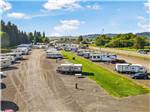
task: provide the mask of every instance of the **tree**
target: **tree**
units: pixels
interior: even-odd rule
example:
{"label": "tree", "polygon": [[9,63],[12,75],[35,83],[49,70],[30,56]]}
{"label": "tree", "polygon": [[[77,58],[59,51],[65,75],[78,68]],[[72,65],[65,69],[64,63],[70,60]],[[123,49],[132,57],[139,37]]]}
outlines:
{"label": "tree", "polygon": [[100,35],[102,36],[98,36],[95,41],[95,44],[98,46],[103,46],[111,40],[111,38],[106,36],[107,35]]}
{"label": "tree", "polygon": [[7,33],[3,32],[0,32],[1,42],[1,46],[2,48],[9,47],[10,43],[9,36],[8,37]]}
{"label": "tree", "polygon": [[143,49],[146,44],[146,39],[143,37],[136,37],[134,41],[134,48],[139,49]]}
{"label": "tree", "polygon": [[83,37],[81,36],[78,37],[78,42],[82,42],[83,41]]}

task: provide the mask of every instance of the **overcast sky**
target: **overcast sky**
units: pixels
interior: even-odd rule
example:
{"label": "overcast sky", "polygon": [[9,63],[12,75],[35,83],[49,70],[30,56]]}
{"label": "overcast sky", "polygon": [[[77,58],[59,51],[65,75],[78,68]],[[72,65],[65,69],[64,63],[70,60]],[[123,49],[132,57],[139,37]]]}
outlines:
{"label": "overcast sky", "polygon": [[150,31],[150,24],[149,26],[150,20],[149,16],[150,14],[150,0],[104,0],[90,0],[23,0],[25,1],[19,0],[10,0],[6,1],[2,0],[0,2],[0,12],[4,21],[10,21],[16,24],[20,29],[28,32],[36,30],[38,31],[45,32],[49,36],[53,35],[57,36],[62,35],[76,35],[87,34],[102,33],[102,29],[104,29],[104,33],[117,33],[134,32],[132,33],[139,32]]}

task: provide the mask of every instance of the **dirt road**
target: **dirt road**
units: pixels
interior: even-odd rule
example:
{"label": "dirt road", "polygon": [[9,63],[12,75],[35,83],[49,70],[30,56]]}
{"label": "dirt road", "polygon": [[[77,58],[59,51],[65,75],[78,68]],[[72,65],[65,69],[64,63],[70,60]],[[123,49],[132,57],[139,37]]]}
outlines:
{"label": "dirt road", "polygon": [[[149,104],[150,106],[149,94],[142,95],[120,99],[114,98],[106,93],[104,90],[93,81],[87,78],[83,78],[77,79],[76,77],[68,75],[64,75],[56,73],[55,70],[57,65],[64,62],[64,60],[58,62],[57,64],[55,60],[50,59],[46,59],[44,55],[45,54],[43,50],[33,50],[32,54],[26,58],[28,59],[22,62],[15,65],[9,69],[3,71],[7,76],[3,81],[6,85],[6,89],[2,90],[2,100],[7,100],[15,102],[19,107],[19,112],[148,112],[150,111]],[[75,89],[75,83],[78,83],[80,89]]]}
{"label": "dirt road", "polygon": [[19,111],[32,112],[38,112],[36,111],[43,112],[82,112],[82,109],[77,105],[75,101],[65,87],[63,82],[55,73],[55,69],[52,67],[56,65],[50,62],[49,64],[45,59],[44,52],[45,51],[38,50],[34,50],[31,56],[28,57],[29,60],[25,60],[21,65],[18,65],[18,69],[6,71],[5,73],[7,74],[7,78],[5,78],[3,82],[7,85],[6,89],[2,91],[2,99],[5,100],[10,100],[15,102],[19,107]]}

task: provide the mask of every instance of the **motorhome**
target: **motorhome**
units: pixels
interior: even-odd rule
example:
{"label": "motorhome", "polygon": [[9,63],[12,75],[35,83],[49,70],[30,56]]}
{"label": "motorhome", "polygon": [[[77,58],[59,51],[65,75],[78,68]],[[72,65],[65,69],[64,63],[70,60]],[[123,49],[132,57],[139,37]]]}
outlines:
{"label": "motorhome", "polygon": [[118,72],[123,73],[136,73],[140,72],[145,73],[147,72],[147,69],[143,66],[139,64],[131,64],[125,63],[127,64],[116,64],[115,70]]}
{"label": "motorhome", "polygon": [[98,53],[92,53],[94,54],[90,54],[90,60],[93,61],[97,61],[110,62],[114,61],[118,58],[117,57],[116,55],[108,54],[98,54],[100,53],[96,54]]}
{"label": "motorhome", "polygon": [[62,64],[57,67],[57,72],[64,73],[81,73],[82,71],[82,64]]}
{"label": "motorhome", "polygon": [[10,66],[11,64],[11,60],[7,59],[8,58],[4,59],[6,58],[1,58],[0,61],[1,63],[0,68],[5,68]]}

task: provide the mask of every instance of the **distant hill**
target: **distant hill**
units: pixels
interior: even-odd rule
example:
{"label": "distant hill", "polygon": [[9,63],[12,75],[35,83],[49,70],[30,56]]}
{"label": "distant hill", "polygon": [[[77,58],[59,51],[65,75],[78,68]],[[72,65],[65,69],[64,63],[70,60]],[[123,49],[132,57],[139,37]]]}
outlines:
{"label": "distant hill", "polygon": [[[150,32],[142,32],[140,33],[136,33],[136,35],[141,36],[149,37],[150,39]],[[102,34],[90,34],[88,35],[81,35],[85,38],[94,38]],[[117,35],[119,34],[115,34],[110,33],[106,34],[104,34],[110,37],[112,37]]]}
{"label": "distant hill", "polygon": [[[100,34],[89,34],[87,35],[81,35],[85,38],[97,38],[95,37],[102,35]],[[78,38],[78,36],[61,36],[59,37],[49,37],[52,39],[67,38],[70,38],[75,39],[73,38]],[[136,33],[136,35],[141,36],[149,37],[150,39],[150,32],[142,32],[140,33]],[[112,37],[117,35],[119,34],[107,33],[109,34],[104,34],[110,37]]]}
{"label": "distant hill", "polygon": [[140,36],[144,36],[150,38],[150,32],[143,32],[141,33],[136,33],[136,35]]}

